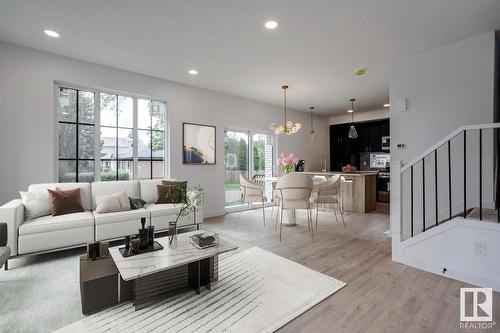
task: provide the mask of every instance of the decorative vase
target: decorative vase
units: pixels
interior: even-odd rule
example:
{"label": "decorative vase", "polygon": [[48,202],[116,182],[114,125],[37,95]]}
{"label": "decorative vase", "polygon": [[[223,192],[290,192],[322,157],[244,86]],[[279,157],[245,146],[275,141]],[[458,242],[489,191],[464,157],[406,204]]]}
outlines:
{"label": "decorative vase", "polygon": [[177,245],[177,223],[174,221],[170,222],[169,221],[168,234],[169,247],[175,248]]}

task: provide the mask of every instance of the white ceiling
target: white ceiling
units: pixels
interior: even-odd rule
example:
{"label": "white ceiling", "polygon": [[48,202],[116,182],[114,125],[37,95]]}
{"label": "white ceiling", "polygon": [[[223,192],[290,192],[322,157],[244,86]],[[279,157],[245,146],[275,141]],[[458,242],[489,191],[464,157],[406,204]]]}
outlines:
{"label": "white ceiling", "polygon": [[[84,60],[278,105],[282,103],[281,83],[289,83],[289,106],[306,111],[309,105],[315,105],[318,112],[327,115],[346,112],[349,97],[357,98],[357,110],[379,109],[389,99],[389,63],[398,58],[450,43],[500,27],[500,0],[223,0],[24,0],[0,0],[0,40]],[[280,24],[276,30],[268,31],[262,26],[267,19],[275,19]],[[42,31],[49,27],[62,35],[58,40],[46,37]],[[368,68],[365,77],[357,77],[352,73],[359,68]],[[195,67],[200,73],[191,77],[186,71]]]}

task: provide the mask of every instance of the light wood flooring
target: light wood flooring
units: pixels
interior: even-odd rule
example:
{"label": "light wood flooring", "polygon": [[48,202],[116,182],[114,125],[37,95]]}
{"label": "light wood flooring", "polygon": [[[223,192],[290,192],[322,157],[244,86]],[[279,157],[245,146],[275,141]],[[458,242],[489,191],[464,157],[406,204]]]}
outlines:
{"label": "light wood flooring", "polygon": [[[391,261],[391,239],[384,233],[389,227],[388,206],[379,206],[377,211],[366,214],[345,214],[347,231],[341,223],[336,223],[332,212],[320,212],[320,220],[314,245],[307,229],[307,221],[305,212],[299,213],[299,226],[283,228],[283,242],[279,242],[279,233],[274,233],[274,215],[271,220],[271,208],[266,209],[267,216],[266,227],[262,224],[262,210],[254,210],[231,214],[206,220],[203,228],[219,232],[226,239],[240,246],[239,252],[255,245],[345,282],[347,286],[286,325],[278,332],[438,332],[475,331],[459,329],[459,289],[470,285],[461,282],[396,263]],[[494,320],[500,319],[500,294],[494,293]],[[500,323],[488,332],[500,332]]]}

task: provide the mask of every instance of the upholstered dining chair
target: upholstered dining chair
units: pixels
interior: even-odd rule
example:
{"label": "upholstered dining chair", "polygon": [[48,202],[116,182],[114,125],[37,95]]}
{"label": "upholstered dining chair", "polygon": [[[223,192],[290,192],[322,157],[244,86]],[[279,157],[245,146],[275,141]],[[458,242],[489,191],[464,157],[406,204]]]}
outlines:
{"label": "upholstered dining chair", "polygon": [[[313,186],[313,181],[311,176],[298,173],[291,173],[283,176],[279,179],[276,185],[276,189],[278,200],[280,220],[279,219],[280,229],[280,242],[282,238],[283,212],[285,210],[292,210],[303,209],[307,210],[308,228],[312,235],[313,243],[315,242],[312,221],[312,215],[310,198]],[[278,215],[277,213],[276,222],[276,227],[278,222]]]}
{"label": "upholstered dining chair", "polygon": [[248,203],[252,204],[253,203],[258,202],[262,204],[263,223],[265,227],[265,204],[267,200],[264,194],[264,187],[254,183],[245,177],[244,175],[240,174],[239,179],[240,183],[240,187],[242,198],[242,203]]}
{"label": "upholstered dining chair", "polygon": [[313,186],[311,200],[316,206],[316,230],[318,227],[318,213],[320,204],[331,204],[337,223],[338,221],[337,214],[335,208],[335,204],[337,205],[340,216],[345,229],[346,229],[345,221],[344,221],[342,209],[342,203],[341,180],[341,175],[334,175],[325,181],[321,183],[317,184]]}

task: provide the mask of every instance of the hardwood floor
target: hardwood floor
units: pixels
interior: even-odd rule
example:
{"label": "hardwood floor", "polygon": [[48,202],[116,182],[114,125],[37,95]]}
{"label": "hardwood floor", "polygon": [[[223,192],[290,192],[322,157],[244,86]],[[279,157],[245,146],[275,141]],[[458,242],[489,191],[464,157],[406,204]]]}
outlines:
{"label": "hardwood floor", "polygon": [[[283,241],[279,243],[279,233],[274,232],[274,216],[270,218],[271,208],[266,209],[266,227],[263,226],[261,209],[229,214],[225,216],[207,219],[203,228],[219,232],[221,236],[240,246],[238,251],[242,251],[253,246],[257,246],[346,282],[347,286],[286,325],[278,332],[437,332],[474,331],[459,329],[459,293],[460,287],[470,286],[461,282],[396,263],[391,261],[391,239],[384,233],[389,227],[389,218],[387,206],[381,206],[374,212],[367,214],[345,214],[347,231],[341,223],[336,223],[332,212],[320,212],[319,226],[315,231],[316,243],[312,243],[311,235],[307,232],[307,220],[305,212],[299,212],[299,226],[283,228]],[[500,293],[494,293],[494,320],[500,319]],[[488,331],[500,331],[500,323]]]}

